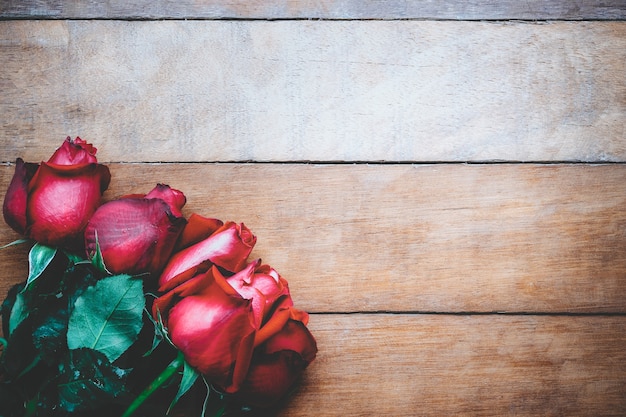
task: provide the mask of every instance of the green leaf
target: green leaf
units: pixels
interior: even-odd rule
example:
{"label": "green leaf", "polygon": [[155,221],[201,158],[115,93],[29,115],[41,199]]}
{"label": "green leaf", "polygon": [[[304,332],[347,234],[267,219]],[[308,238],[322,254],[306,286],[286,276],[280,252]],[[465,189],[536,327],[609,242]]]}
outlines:
{"label": "green leaf", "polygon": [[26,305],[25,296],[23,292],[21,292],[16,295],[15,301],[14,301],[9,319],[9,335],[11,335],[21,322],[28,317],[28,310]]}
{"label": "green leaf", "polygon": [[192,367],[185,360],[183,368],[183,373],[182,377],[177,394],[171,403],[169,407],[168,412],[175,406],[178,401],[195,383],[199,376],[199,372]]}
{"label": "green leaf", "polygon": [[0,378],[5,381],[14,381],[32,370],[41,360],[39,353],[32,342],[31,325],[31,320],[27,319],[18,326],[13,331],[8,339],[8,344],[3,353],[2,360],[2,378]]}
{"label": "green leaf", "polygon": [[23,283],[16,284],[11,287],[7,293],[6,297],[0,306],[0,314],[2,317],[2,330],[7,338],[10,334],[10,318],[13,307],[16,300],[17,295],[21,292],[25,285],[25,282],[21,282]]}
{"label": "green leaf", "polygon": [[45,270],[52,261],[57,252],[57,249],[46,246],[36,243],[29,253],[29,274],[27,280],[27,287],[39,277]]}
{"label": "green leaf", "polygon": [[29,253],[29,274],[24,288],[17,295],[11,311],[9,322],[9,335],[13,332],[22,321],[28,317],[29,313],[25,294],[36,280],[40,277],[53,260],[57,252],[57,249],[36,243],[31,249]]}
{"label": "green leaf", "polygon": [[62,252],[65,254],[69,261],[73,264],[85,263],[89,263],[90,262],[79,255],[78,255],[74,253],[66,251]]}
{"label": "green leaf", "polygon": [[106,267],[101,250],[99,243],[97,231],[96,229],[95,234],[96,246],[96,250],[91,260],[92,263],[100,273],[106,276],[111,274]]}
{"label": "green leaf", "polygon": [[57,361],[59,353],[67,349],[66,344],[66,336],[68,324],[68,314],[67,310],[63,309],[48,315],[32,332],[32,336],[33,344],[43,359],[48,362],[53,363]]}
{"label": "green leaf", "polygon": [[0,345],[2,345],[2,348],[0,352],[0,363],[2,359],[5,351],[6,350],[8,345],[8,341],[5,339],[1,337],[0,338]]}
{"label": "green leaf", "polygon": [[93,286],[88,288],[76,301],[69,320],[67,339],[67,344],[70,349],[89,348],[102,352],[112,362],[119,357],[136,341],[143,324],[142,316],[145,304],[142,281],[127,275],[117,275],[102,279]]}
{"label": "green leaf", "polygon": [[123,394],[125,389],[125,383],[130,371],[112,365],[102,353],[89,349],[69,350],[67,357],[59,365],[60,382],[58,386],[59,404],[61,408],[69,412],[80,411],[94,411],[101,407],[109,405],[113,399]]}
{"label": "green leaf", "polygon": [[25,239],[19,239],[9,243],[2,246],[0,246],[0,249],[8,248],[9,247],[20,244],[29,242],[29,239],[23,238]]}

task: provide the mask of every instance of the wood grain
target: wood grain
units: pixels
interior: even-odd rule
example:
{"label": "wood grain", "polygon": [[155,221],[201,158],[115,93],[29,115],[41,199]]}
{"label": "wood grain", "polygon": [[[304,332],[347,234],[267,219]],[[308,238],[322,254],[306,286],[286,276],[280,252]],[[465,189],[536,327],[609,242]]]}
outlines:
{"label": "wood grain", "polygon": [[101,144],[101,159],[105,161],[472,161],[626,161],[626,76],[626,22],[562,22],[543,24],[490,22],[410,21],[0,21],[0,75],[2,127],[0,131],[0,161],[11,161],[16,153],[30,160],[39,160],[66,135],[79,136]]}
{"label": "wood grain", "polygon": [[406,1],[396,0],[376,1],[298,0],[286,2],[258,1],[181,0],[177,1],[169,0],[154,2],[143,0],[111,0],[104,2],[87,2],[76,0],[39,1],[35,0],[4,0],[0,5],[0,17],[17,18],[51,18],[55,19],[116,18],[160,19],[165,18],[244,19],[450,19],[468,20],[521,19],[537,20],[552,19],[582,20],[619,19],[626,17],[626,2],[622,0],[605,1],[591,0],[531,0],[522,2],[513,0],[488,1],[484,0],[426,1]]}
{"label": "wood grain", "polygon": [[[113,179],[107,200],[121,194],[147,192],[159,181],[185,192],[188,201],[185,211],[246,223],[259,238],[252,257],[259,257],[276,268],[289,281],[299,305],[310,312],[414,311],[431,312],[626,312],[626,165],[540,165],[520,164],[472,165],[351,165],[263,164],[112,164]],[[26,248],[11,248],[0,251],[0,291],[26,277]],[[0,168],[0,189],[5,190],[14,168],[9,165]],[[19,237],[3,224],[0,228],[0,246]]]}
{"label": "wood grain", "polygon": [[626,413],[626,317],[581,317],[401,315],[361,315],[313,315],[309,326],[318,339],[319,357],[307,370],[301,388],[279,415],[290,416],[464,416],[622,416]]}
{"label": "wood grain", "polygon": [[[46,159],[68,134],[95,142],[100,160],[109,162],[114,178],[104,200],[126,193],[147,191],[160,181],[184,191],[189,202],[183,211],[245,222],[259,238],[252,255],[274,266],[288,279],[297,306],[312,313],[309,326],[318,341],[319,354],[291,399],[272,416],[626,416],[626,123],[626,0],[383,1],[298,0],[286,2],[192,0],[83,2],[75,0],[3,0],[0,11],[0,199],[12,176],[16,156],[35,162]],[[0,249],[0,294],[27,276],[27,244]],[[0,221],[0,246],[20,237]],[[468,162],[550,162],[532,163],[458,164]]]}

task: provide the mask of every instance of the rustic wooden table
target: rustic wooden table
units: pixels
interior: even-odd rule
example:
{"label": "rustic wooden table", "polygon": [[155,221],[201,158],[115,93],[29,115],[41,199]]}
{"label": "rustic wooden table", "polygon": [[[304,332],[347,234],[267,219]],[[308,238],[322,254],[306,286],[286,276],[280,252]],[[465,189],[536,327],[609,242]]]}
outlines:
{"label": "rustic wooden table", "polygon": [[[626,1],[551,1],[345,2],[330,0],[277,2],[241,1],[2,1],[0,10],[0,190],[7,190],[17,155],[35,163],[45,158],[67,135],[83,137],[98,146],[100,160],[110,165],[114,180],[104,198],[149,190],[158,181],[186,191],[187,211],[246,223],[260,239],[253,254],[274,266],[289,280],[297,305],[311,313],[310,328],[319,341],[319,356],[307,371],[296,393],[279,413],[284,416],[542,415],[626,416],[626,21]],[[0,250],[0,293],[25,277],[27,247]],[[0,227],[0,246],[19,238],[3,223]]]}

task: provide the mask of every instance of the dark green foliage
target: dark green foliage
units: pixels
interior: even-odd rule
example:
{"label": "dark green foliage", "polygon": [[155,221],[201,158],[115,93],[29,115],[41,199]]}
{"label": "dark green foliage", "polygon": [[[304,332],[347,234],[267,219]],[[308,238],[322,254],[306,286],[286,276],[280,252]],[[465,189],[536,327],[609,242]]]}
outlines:
{"label": "dark green foliage", "polygon": [[[24,282],[14,286],[8,293],[0,308],[3,330],[7,343],[0,360],[0,417],[51,416],[91,417],[120,415],[135,397],[176,354],[176,350],[167,343],[154,344],[157,330],[145,311],[145,300],[140,280],[125,276],[107,277],[91,263],[36,244],[31,251],[31,274]],[[98,343],[91,347],[68,348],[68,327],[78,299],[84,307],[75,314],[74,322],[86,321],[90,324],[97,323],[107,332],[109,323],[102,315],[120,316],[126,327],[126,341],[112,354]],[[157,396],[139,410],[138,415],[162,416],[177,391],[173,385],[168,399],[164,396]],[[104,298],[117,297],[122,307],[99,311],[93,307],[96,291]],[[133,305],[134,314],[128,314],[126,310]],[[92,309],[94,316],[87,316]],[[79,329],[73,328],[74,336]]]}

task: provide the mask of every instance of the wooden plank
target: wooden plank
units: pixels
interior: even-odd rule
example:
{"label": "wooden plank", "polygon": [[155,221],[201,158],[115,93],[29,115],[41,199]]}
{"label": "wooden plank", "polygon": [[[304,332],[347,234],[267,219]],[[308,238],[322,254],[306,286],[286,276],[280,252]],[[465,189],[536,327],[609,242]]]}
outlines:
{"label": "wooden plank", "polygon": [[399,0],[376,1],[298,0],[286,2],[249,1],[183,0],[178,1],[168,0],[157,2],[142,0],[113,0],[105,2],[87,2],[75,0],[50,1],[20,0],[5,0],[0,5],[0,17],[17,18],[51,18],[55,19],[120,18],[160,19],[165,18],[247,19],[433,19],[485,20],[492,19],[526,19],[530,20],[557,19],[577,20],[590,19],[622,19],[626,17],[626,2],[622,0],[605,1],[595,0],[560,0],[556,1],[532,0],[521,2],[513,0],[488,1],[482,0],[433,2],[419,1],[408,2]]}
{"label": "wooden plank", "polygon": [[83,136],[102,145],[101,158],[106,161],[497,161],[626,161],[625,119],[626,115],[626,22],[561,22],[549,24],[425,21],[0,21],[1,97],[0,161],[12,160],[14,154],[38,161],[66,135]]}
{"label": "wooden plank", "polygon": [[285,416],[387,416],[508,416],[623,416],[626,412],[626,317],[457,316],[387,315],[313,315],[309,327],[318,340],[319,353],[316,361],[307,369],[301,388],[280,415]]}
{"label": "wooden plank", "polygon": [[[206,164],[112,164],[112,185],[105,198],[148,191],[159,181],[186,192],[188,202],[185,211],[245,223],[259,237],[253,255],[276,267],[289,281],[298,304],[305,310],[316,312],[395,311],[448,312],[626,312],[626,165],[551,165],[509,164],[467,165],[461,164],[413,165]],[[0,250],[0,292],[26,276],[26,247]],[[0,168],[0,189],[5,190],[13,171],[11,165]],[[4,225],[0,226],[0,246],[19,237]]]}

